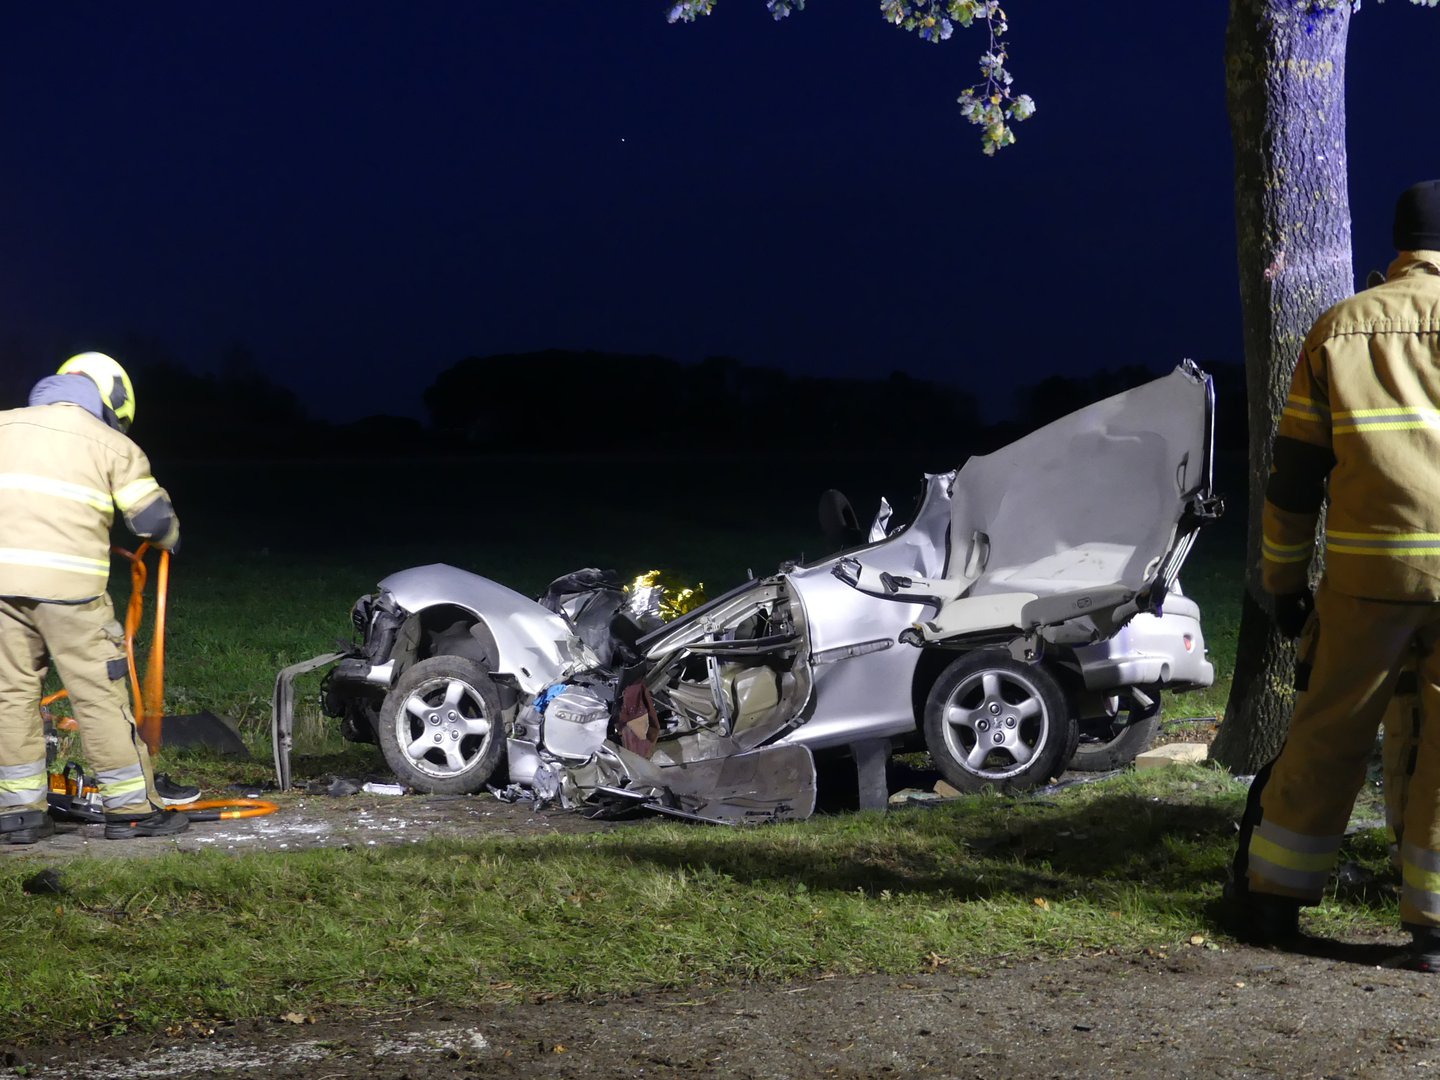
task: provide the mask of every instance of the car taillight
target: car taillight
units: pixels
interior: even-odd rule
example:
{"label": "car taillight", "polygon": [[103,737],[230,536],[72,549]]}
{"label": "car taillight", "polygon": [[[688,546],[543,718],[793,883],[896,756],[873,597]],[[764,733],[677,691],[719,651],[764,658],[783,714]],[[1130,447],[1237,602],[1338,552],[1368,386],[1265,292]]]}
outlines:
{"label": "car taillight", "polygon": [[1186,653],[1193,652],[1194,646],[1194,640],[1192,635],[1184,634],[1182,639]]}

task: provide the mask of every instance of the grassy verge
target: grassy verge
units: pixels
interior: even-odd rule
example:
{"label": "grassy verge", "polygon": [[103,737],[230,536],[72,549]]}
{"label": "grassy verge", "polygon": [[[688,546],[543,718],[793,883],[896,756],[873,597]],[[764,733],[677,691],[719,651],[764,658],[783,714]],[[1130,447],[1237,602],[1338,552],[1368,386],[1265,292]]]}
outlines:
{"label": "grassy verge", "polygon": [[[1134,774],[1037,798],[970,797],[937,807],[816,819],[803,824],[730,831],[662,822],[603,834],[434,842],[394,848],[78,861],[67,864],[63,896],[22,896],[20,880],[36,866],[28,858],[0,865],[0,931],[8,944],[8,978],[0,983],[0,1039],[143,1030],[336,1007],[378,1009],[427,1000],[461,1004],[555,995],[599,995],[728,981],[967,967],[1044,954],[1192,947],[1215,931],[1215,904],[1244,791],[1224,774],[1198,767]],[[1393,890],[1371,886],[1336,895],[1318,913],[1319,925],[1394,922]],[[1343,857],[1382,879],[1388,875],[1383,840],[1364,832],[1351,839]]]}

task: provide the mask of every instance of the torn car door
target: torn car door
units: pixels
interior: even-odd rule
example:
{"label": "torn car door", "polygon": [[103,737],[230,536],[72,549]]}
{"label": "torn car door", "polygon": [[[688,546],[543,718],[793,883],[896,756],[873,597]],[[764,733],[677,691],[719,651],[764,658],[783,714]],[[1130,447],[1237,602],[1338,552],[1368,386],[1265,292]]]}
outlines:
{"label": "torn car door", "polygon": [[1139,610],[1158,611],[1203,520],[1216,514],[1213,490],[1213,389],[1209,377],[1187,361],[1166,376],[1074,412],[992,454],[972,457],[956,477],[950,532],[950,568],[943,580],[886,581],[862,560],[839,574],[859,589],[908,601],[927,596],[942,601],[938,612],[905,636],[911,643],[957,645],[1006,640],[1046,628],[1047,639],[1078,643],[1105,638]]}

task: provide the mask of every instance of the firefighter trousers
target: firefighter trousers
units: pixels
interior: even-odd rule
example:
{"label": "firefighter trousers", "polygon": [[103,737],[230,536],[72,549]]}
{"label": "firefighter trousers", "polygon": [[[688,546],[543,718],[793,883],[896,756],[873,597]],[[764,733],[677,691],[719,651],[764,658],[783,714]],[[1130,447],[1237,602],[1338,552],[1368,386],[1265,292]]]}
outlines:
{"label": "firefighter trousers", "polygon": [[1335,862],[1354,800],[1364,780],[1376,733],[1393,698],[1401,669],[1414,662],[1422,719],[1413,741],[1414,766],[1404,798],[1401,853],[1403,880],[1401,915],[1405,925],[1440,927],[1440,722],[1425,723],[1423,717],[1440,717],[1440,604],[1365,600],[1336,592],[1322,581],[1316,597],[1317,634],[1307,691],[1298,696],[1286,743],[1261,786],[1257,820],[1242,836],[1242,860],[1249,890],[1318,903]]}
{"label": "firefighter trousers", "polygon": [[1388,837],[1397,866],[1399,862],[1399,845],[1404,835],[1404,822],[1408,791],[1417,761],[1422,716],[1414,663],[1402,670],[1396,692],[1384,716],[1382,742],[1383,791],[1385,800]]}
{"label": "firefighter trousers", "polygon": [[106,813],[143,814],[152,811],[153,774],[148,752],[138,734],[128,698],[126,658],[123,633],[106,594],[84,603],[68,604],[0,596],[0,814],[47,808],[46,752],[39,703],[49,658],[53,659],[68,693],[82,739],[87,763],[95,776]]}

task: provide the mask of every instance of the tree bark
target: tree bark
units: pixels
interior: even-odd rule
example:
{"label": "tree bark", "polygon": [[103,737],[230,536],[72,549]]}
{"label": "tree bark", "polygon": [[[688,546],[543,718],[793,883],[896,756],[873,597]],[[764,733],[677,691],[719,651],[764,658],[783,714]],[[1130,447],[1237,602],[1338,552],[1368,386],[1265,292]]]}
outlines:
{"label": "tree bark", "polygon": [[1252,773],[1275,756],[1283,743],[1293,701],[1293,646],[1275,631],[1271,605],[1260,584],[1261,515],[1274,435],[1303,338],[1318,314],[1353,292],[1344,102],[1345,53],[1351,9],[1347,1],[1330,9],[1323,0],[1232,0],[1226,43],[1227,97],[1235,161],[1235,195],[1249,428],[1249,479],[1245,587],[1234,677],[1223,723],[1210,757],[1236,773]]}

